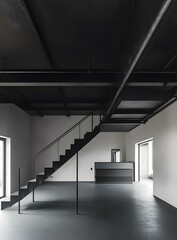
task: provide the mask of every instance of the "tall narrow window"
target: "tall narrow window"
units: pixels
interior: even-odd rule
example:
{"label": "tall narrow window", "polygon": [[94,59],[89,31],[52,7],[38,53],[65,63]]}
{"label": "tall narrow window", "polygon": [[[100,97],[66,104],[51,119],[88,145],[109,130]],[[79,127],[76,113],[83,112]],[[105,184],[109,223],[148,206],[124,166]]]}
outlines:
{"label": "tall narrow window", "polygon": [[4,197],[5,195],[5,139],[1,138],[0,139],[0,198]]}

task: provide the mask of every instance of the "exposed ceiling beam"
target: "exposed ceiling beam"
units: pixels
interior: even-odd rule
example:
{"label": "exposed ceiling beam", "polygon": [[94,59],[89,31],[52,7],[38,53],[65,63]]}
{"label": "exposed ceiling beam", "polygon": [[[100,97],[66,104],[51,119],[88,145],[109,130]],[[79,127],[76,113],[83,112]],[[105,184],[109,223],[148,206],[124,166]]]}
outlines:
{"label": "exposed ceiling beam", "polygon": [[115,114],[133,114],[131,115],[136,114],[149,114],[153,112],[153,109],[138,109],[132,108],[134,109],[116,109],[114,113]]}
{"label": "exposed ceiling beam", "polygon": [[62,88],[60,87],[58,87],[59,92],[62,98],[65,109],[66,115],[67,117],[71,117],[70,116],[69,108],[67,103],[65,94]]}
{"label": "exposed ceiling beam", "polygon": [[147,34],[134,57],[133,55],[132,57],[133,61],[131,63],[126,72],[125,76],[124,76],[121,84],[116,93],[114,98],[107,111],[103,119],[103,121],[111,116],[112,114],[119,104],[121,100],[121,95],[124,88],[128,80],[136,65],[143,53],[148,44],[162,19],[164,15],[168,9],[172,1],[173,0],[165,0],[150,28]]}
{"label": "exposed ceiling beam", "polygon": [[140,119],[120,119],[112,118],[107,120],[103,123],[107,123],[122,124],[141,124],[142,122],[142,120]]}
{"label": "exposed ceiling beam", "polygon": [[173,54],[173,57],[168,61],[164,67],[164,70],[167,70],[172,64],[176,59],[177,58],[177,54],[176,52],[174,56]]}
{"label": "exposed ceiling beam", "polygon": [[111,82],[0,82],[0,87],[104,87],[115,86],[115,83]]}
{"label": "exposed ceiling beam", "polygon": [[34,20],[34,18],[27,5],[27,2],[23,0],[18,0],[21,4],[22,9],[26,16],[32,28],[32,29],[35,34],[35,35],[39,41],[45,53],[49,63],[51,67],[51,68],[55,69],[54,62],[51,54],[47,43],[39,28]]}
{"label": "exposed ceiling beam", "polygon": [[[92,72],[88,74],[87,72],[73,72],[51,71],[0,71],[0,86],[43,86],[86,86],[94,86],[92,87],[99,86],[120,86],[122,78],[125,73],[121,72]],[[128,83],[127,81],[127,86],[148,86],[153,87],[157,86],[161,87],[168,86],[177,86],[177,81],[176,83],[177,76],[177,72],[133,72],[130,77]],[[5,75],[5,81],[4,78],[4,73]]]}
{"label": "exposed ceiling beam", "polygon": [[[40,112],[44,115],[63,115],[61,116],[65,115],[65,109],[61,110],[63,109],[40,109]],[[75,110],[70,110],[70,115],[75,115],[79,116],[80,115],[84,115],[84,116],[88,114],[93,110],[91,109],[77,110],[77,109]],[[33,110],[28,110],[27,112],[32,115],[37,115],[35,111]],[[92,115],[96,115],[99,116],[100,114],[100,112],[98,111],[94,111],[94,114]]]}
{"label": "exposed ceiling beam", "polygon": [[[34,82],[4,82],[0,81],[0,87],[113,87],[117,85],[115,82],[76,82]],[[127,86],[138,87],[146,87],[144,86],[151,87],[165,87],[163,86],[170,87],[175,87],[177,86],[177,82],[173,82],[169,81],[169,82],[165,84],[162,82],[148,82],[128,83]]]}

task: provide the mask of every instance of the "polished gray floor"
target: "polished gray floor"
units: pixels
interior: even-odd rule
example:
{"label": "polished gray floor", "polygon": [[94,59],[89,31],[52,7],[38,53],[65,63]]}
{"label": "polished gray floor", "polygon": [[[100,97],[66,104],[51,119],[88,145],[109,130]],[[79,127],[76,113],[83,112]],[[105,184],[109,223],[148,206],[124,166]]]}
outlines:
{"label": "polished gray floor", "polygon": [[33,196],[30,195],[22,201],[22,215],[17,215],[17,205],[11,208],[0,212],[0,239],[5,240],[61,240],[107,240],[111,239],[130,240],[177,240],[177,210],[169,205],[153,197],[151,192],[148,187],[142,184],[125,185],[109,184],[79,183],[79,188],[79,216],[75,212],[75,185],[72,183],[46,183],[35,191],[35,203],[31,202]]}

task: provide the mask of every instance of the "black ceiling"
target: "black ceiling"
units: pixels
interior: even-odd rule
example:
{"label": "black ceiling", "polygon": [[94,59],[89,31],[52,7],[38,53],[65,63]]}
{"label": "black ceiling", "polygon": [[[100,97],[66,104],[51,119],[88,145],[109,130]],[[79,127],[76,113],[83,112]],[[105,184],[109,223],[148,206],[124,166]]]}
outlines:
{"label": "black ceiling", "polygon": [[[105,120],[105,124],[114,124],[119,131],[128,131],[140,124],[145,122],[159,111],[175,100],[176,96],[177,78],[177,2],[168,0],[158,0],[154,1],[144,0],[74,0],[34,0],[0,0],[0,103],[14,103],[30,114],[39,116],[50,115],[84,115],[103,104],[105,113],[115,96],[116,92],[120,89],[119,99],[110,116]],[[137,53],[162,7],[165,2],[171,2],[154,32],[127,79],[126,84],[122,85],[130,65],[136,57]]]}

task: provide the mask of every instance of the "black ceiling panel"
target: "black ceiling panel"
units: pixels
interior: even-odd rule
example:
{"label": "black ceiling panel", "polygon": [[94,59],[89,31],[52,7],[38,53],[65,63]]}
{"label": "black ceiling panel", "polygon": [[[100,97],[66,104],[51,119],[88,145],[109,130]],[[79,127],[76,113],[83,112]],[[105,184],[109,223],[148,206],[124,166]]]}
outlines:
{"label": "black ceiling panel", "polygon": [[122,36],[125,30],[129,15],[129,10],[131,6],[131,1],[127,0],[100,0],[96,1],[90,0],[85,1],[81,0],[71,1],[73,0],[37,0],[35,1],[25,0],[26,5],[37,27],[40,31],[41,35],[45,42],[53,60],[55,69],[114,69],[120,60],[120,53],[122,41]]}
{"label": "black ceiling panel", "polygon": [[[90,111],[95,110],[94,114],[107,113],[111,105],[111,114],[105,118],[103,131],[129,131],[145,122],[177,99],[177,13],[177,4],[175,0],[167,7],[161,20],[157,26],[153,25],[154,21],[162,6],[168,0],[157,0],[153,1],[145,0],[78,0],[74,1],[70,0],[0,0],[0,103],[11,103],[15,104],[32,116],[57,115],[87,115]],[[154,34],[147,42],[145,49],[138,55],[137,53],[147,36],[151,25],[155,26]],[[138,60],[132,65],[134,59]],[[116,104],[112,104],[116,98]]]}
{"label": "black ceiling panel", "polygon": [[154,35],[152,40],[148,47],[144,53],[136,68],[136,70],[146,70],[171,71],[177,71],[177,43],[176,45],[177,39],[177,34],[175,34],[175,33],[177,29],[177,1],[173,1],[171,6],[166,15],[163,19],[158,29]]}
{"label": "black ceiling panel", "polygon": [[40,41],[36,35],[27,16],[23,6],[19,0],[1,0],[0,3],[0,68],[3,69],[51,69],[50,65]]}
{"label": "black ceiling panel", "polygon": [[126,33],[125,35],[123,49],[122,66],[124,70],[126,70],[128,65],[133,61],[132,56],[136,54],[142,43],[153,22],[157,15],[161,6],[162,6],[164,0],[157,0],[153,1],[145,0],[134,0],[132,9],[133,8],[129,23],[127,27]]}

